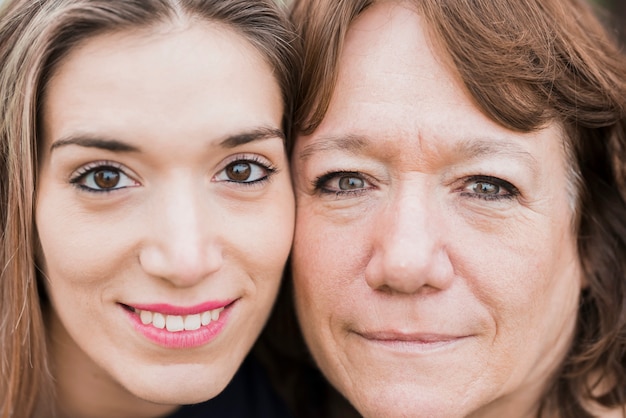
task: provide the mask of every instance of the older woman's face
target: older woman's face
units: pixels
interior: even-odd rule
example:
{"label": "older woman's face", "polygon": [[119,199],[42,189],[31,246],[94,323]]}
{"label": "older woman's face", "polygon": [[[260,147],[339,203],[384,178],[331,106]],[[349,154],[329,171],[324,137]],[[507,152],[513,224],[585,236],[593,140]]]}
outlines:
{"label": "older woman's face", "polygon": [[43,110],[43,137],[36,218],[41,245],[43,266],[53,310],[51,325],[56,376],[62,402],[75,408],[143,405],[163,413],[163,407],[139,399],[166,404],[194,403],[217,395],[232,377],[258,335],[271,308],[291,245],[294,219],[294,200],[281,131],[282,105],[281,92],[271,69],[248,42],[226,27],[195,22],[186,26],[103,35],[86,41],[65,58],[48,85]]}
{"label": "older woman's face", "polygon": [[530,134],[512,132],[492,122],[480,112],[439,57],[433,53],[419,16],[409,9],[383,1],[364,12],[352,26],[344,46],[336,90],[324,121],[312,135],[298,138],[293,159],[298,212],[293,257],[293,265],[297,311],[307,343],[325,375],[366,417],[456,416],[491,413],[495,416],[516,416],[530,410],[568,349],[575,325],[581,277],[572,224],[573,217],[562,134],[556,125]]}

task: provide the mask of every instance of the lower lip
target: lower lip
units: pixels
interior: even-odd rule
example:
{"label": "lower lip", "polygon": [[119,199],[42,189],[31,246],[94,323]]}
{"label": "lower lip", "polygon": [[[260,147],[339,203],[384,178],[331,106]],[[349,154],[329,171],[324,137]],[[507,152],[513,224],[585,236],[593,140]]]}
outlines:
{"label": "lower lip", "polygon": [[131,321],[134,328],[137,331],[149,340],[163,347],[170,349],[186,349],[198,347],[209,343],[219,336],[228,321],[233,304],[231,304],[222,311],[218,320],[212,321],[207,325],[195,330],[186,330],[175,332],[171,332],[164,329],[160,329],[150,325],[146,325],[142,323],[139,315],[124,309],[124,311]]}

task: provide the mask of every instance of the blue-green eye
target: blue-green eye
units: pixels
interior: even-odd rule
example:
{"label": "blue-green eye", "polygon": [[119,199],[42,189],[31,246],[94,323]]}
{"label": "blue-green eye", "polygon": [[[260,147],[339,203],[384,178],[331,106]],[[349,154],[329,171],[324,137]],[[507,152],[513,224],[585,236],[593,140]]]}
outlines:
{"label": "blue-green eye", "polygon": [[337,185],[340,190],[344,191],[349,190],[362,189],[366,187],[366,183],[364,179],[354,176],[345,176],[337,178]]}
{"label": "blue-green eye", "polygon": [[488,200],[511,199],[519,195],[518,189],[510,183],[504,180],[490,176],[472,176],[466,180],[465,184],[461,192],[465,196]]}
{"label": "blue-green eye", "polygon": [[344,195],[364,192],[373,188],[371,182],[367,180],[365,175],[358,172],[339,171],[337,172],[329,172],[315,179],[313,183],[314,189],[322,193],[334,194],[339,196]]}
{"label": "blue-green eye", "polygon": [[489,195],[498,195],[500,192],[500,186],[498,185],[486,182],[481,181],[473,183],[470,187],[474,193],[478,194]]}

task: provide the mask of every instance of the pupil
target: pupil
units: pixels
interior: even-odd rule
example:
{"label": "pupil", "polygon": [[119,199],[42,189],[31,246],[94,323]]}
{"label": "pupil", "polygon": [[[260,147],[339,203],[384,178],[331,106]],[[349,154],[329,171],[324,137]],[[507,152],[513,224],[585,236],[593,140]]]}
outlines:
{"label": "pupil", "polygon": [[364,186],[364,182],[362,179],[354,177],[342,177],[339,181],[339,188],[342,190],[346,190],[363,188]]}
{"label": "pupil", "polygon": [[101,170],[96,172],[94,176],[94,180],[97,186],[103,189],[109,189],[115,187],[119,182],[120,177],[119,173],[114,171],[108,170]]}
{"label": "pupil", "polygon": [[481,194],[497,194],[499,190],[499,187],[495,185],[488,183],[482,183],[480,182],[476,184],[476,191]]}
{"label": "pupil", "polygon": [[249,178],[251,173],[251,169],[250,164],[246,163],[235,163],[227,168],[227,173],[229,178],[234,181],[245,181]]}

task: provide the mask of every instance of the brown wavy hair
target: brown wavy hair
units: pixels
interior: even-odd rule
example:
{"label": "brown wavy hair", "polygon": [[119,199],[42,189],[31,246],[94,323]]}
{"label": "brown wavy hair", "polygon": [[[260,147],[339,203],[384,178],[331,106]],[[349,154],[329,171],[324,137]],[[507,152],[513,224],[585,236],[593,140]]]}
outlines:
{"label": "brown wavy hair", "polygon": [[[427,23],[431,41],[449,67],[462,82],[472,100],[485,115],[506,128],[520,132],[531,132],[555,121],[565,128],[575,197],[575,224],[578,252],[587,285],[581,294],[575,337],[569,352],[541,401],[539,416],[590,417],[589,405],[621,409],[626,413],[626,57],[599,21],[589,5],[579,0],[397,0],[414,7]],[[297,100],[294,127],[296,134],[310,134],[318,127],[327,111],[336,81],[338,61],[346,34],[352,21],[376,0],[296,0],[292,13],[304,50],[304,69]]]}
{"label": "brown wavy hair", "polygon": [[[300,61],[294,34],[285,12],[272,0],[16,0],[6,2],[0,13],[0,155],[0,417],[32,417],[53,393],[53,380],[47,362],[46,335],[42,309],[45,297],[37,286],[38,280],[36,264],[37,233],[33,217],[37,176],[38,111],[47,80],[57,65],[73,47],[91,37],[104,33],[158,25],[182,17],[223,23],[237,31],[255,47],[271,67],[282,92],[285,105],[283,129],[289,133],[297,78]],[[52,412],[41,410],[46,416]]]}

